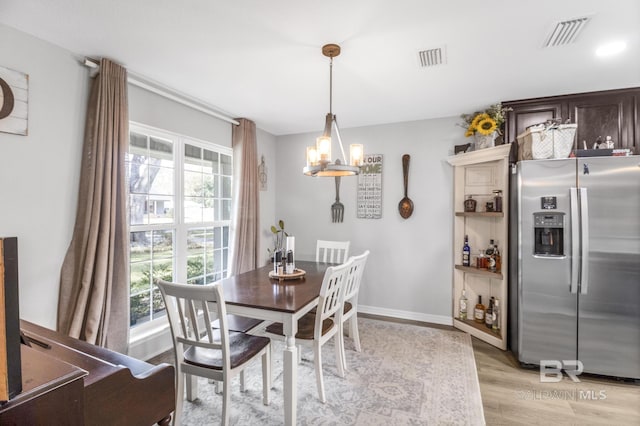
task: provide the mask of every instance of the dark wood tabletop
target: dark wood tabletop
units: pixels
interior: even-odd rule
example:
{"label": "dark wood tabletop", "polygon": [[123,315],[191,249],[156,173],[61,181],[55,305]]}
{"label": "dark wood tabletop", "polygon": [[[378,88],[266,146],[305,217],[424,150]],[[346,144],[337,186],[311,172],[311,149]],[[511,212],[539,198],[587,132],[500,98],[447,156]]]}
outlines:
{"label": "dark wood tabletop", "polygon": [[269,278],[269,272],[273,270],[272,264],[219,281],[223,287],[225,300],[227,304],[251,307],[269,310],[292,313],[296,312],[318,297],[326,269],[332,264],[307,261],[296,261],[296,269],[303,269],[306,273],[304,277],[300,279],[281,281]]}

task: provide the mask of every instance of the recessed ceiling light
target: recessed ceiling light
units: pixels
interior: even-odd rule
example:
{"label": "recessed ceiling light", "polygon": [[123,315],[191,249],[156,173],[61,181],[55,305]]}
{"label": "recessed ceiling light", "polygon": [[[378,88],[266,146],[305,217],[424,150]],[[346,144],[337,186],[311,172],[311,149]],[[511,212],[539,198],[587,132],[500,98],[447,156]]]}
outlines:
{"label": "recessed ceiling light", "polygon": [[626,42],[622,41],[617,41],[609,43],[599,46],[596,51],[596,55],[600,57],[606,57],[614,55],[620,53],[626,49]]}

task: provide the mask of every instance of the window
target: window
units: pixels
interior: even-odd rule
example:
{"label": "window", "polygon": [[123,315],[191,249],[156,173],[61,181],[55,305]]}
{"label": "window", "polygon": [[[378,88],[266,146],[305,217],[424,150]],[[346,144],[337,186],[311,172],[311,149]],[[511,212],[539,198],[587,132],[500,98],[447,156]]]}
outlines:
{"label": "window", "polygon": [[156,129],[132,123],[130,127],[130,143],[126,161],[129,196],[128,201],[130,236],[130,326],[137,329],[140,324],[150,323],[166,314],[159,291],[152,282],[157,278],[172,281],[200,284],[211,283],[227,276],[228,254],[232,199],[232,160],[230,148],[192,139]]}

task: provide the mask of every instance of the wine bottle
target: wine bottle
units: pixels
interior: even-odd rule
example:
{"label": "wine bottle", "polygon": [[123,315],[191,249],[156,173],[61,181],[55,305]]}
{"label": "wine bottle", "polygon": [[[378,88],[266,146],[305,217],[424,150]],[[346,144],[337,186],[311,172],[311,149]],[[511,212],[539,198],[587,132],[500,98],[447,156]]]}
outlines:
{"label": "wine bottle", "polygon": [[482,297],[480,294],[478,297],[478,304],[475,305],[474,314],[474,321],[478,323],[484,323],[485,311],[485,307],[482,303]]}
{"label": "wine bottle", "polygon": [[493,320],[493,319],[494,297],[491,297],[490,300],[489,305],[485,313],[485,323],[486,327],[490,329],[492,328]]}
{"label": "wine bottle", "polygon": [[470,257],[471,249],[468,243],[468,237],[469,236],[465,235],[463,248],[462,251],[462,265],[465,266],[470,266]]}
{"label": "wine bottle", "polygon": [[495,272],[501,272],[501,254],[498,248],[497,244],[494,244],[494,249],[493,254],[495,261]]}
{"label": "wine bottle", "polygon": [[462,293],[462,294],[459,300],[459,319],[462,320],[466,320],[467,318],[467,302],[466,292],[463,288]]}

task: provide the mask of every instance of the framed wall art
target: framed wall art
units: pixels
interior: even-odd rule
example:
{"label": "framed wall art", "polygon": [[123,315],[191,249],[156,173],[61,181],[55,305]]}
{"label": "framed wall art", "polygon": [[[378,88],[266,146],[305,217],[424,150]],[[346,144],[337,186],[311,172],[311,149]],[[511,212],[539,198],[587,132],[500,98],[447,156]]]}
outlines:
{"label": "framed wall art", "polygon": [[382,172],[383,158],[382,154],[369,154],[364,156],[363,164],[360,169],[360,173],[358,176],[357,201],[357,218],[368,219],[380,219],[382,216]]}
{"label": "framed wall art", "polygon": [[0,66],[0,132],[10,133],[20,135],[28,135],[28,75],[24,73]]}

